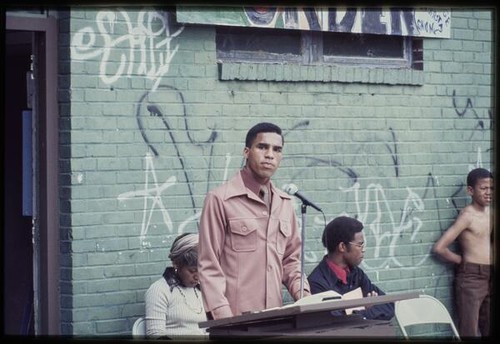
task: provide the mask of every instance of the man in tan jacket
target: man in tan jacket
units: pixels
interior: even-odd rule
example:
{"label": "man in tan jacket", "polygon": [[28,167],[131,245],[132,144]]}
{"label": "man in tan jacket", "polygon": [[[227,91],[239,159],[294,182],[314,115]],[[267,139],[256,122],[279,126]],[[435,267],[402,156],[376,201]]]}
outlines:
{"label": "man in tan jacket", "polygon": [[[282,306],[282,283],[286,286],[292,297],[296,300],[300,297],[301,267],[301,240],[293,205],[290,196],[275,187],[270,179],[280,165],[284,142],[281,129],[272,123],[259,123],[248,131],[243,153],[247,164],[231,179],[208,193],[205,200],[200,222],[199,263],[198,267],[205,308],[214,319],[234,316],[247,312]],[[304,296],[310,295],[307,280],[304,280]]]}

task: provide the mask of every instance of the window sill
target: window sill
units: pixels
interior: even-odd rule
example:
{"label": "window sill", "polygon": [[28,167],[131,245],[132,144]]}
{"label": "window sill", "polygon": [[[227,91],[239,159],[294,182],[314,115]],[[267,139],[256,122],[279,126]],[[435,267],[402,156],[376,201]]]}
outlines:
{"label": "window sill", "polygon": [[419,70],[404,69],[374,68],[346,66],[324,65],[306,65],[290,64],[268,63],[252,63],[218,62],[219,74],[219,80],[228,81],[232,80],[245,81],[264,81],[287,82],[332,82],[355,83],[385,84],[394,85],[423,85],[424,77],[424,72]]}

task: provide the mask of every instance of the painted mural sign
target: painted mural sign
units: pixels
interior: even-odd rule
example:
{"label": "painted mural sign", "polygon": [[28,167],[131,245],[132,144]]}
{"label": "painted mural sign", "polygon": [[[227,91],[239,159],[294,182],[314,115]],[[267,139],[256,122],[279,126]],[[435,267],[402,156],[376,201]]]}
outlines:
{"label": "painted mural sign", "polygon": [[337,32],[350,33],[377,34],[440,38],[450,38],[451,24],[450,10],[445,10],[398,8],[361,8],[301,7],[233,7],[225,6],[213,7],[177,6],[177,21],[183,23],[271,28]]}

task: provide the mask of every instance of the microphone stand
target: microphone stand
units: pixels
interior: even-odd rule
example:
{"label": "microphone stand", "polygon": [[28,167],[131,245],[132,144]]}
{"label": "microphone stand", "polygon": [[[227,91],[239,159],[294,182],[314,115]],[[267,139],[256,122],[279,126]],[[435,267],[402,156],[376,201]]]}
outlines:
{"label": "microphone stand", "polygon": [[301,239],[302,237],[301,244],[301,271],[300,290],[300,298],[302,298],[304,293],[304,257],[305,235],[305,229],[306,215],[306,211],[307,205],[303,202],[301,206],[301,214],[302,218],[301,225],[302,229],[301,230]]}

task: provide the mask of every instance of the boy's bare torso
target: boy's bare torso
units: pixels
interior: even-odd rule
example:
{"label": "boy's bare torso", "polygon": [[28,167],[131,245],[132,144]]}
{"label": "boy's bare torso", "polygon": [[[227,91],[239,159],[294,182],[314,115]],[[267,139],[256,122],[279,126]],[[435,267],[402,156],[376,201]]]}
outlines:
{"label": "boy's bare torso", "polygon": [[492,229],[491,224],[490,213],[488,208],[480,210],[476,209],[473,205],[467,205],[461,212],[460,216],[462,216],[467,220],[468,224],[467,228],[461,233],[458,239],[462,250],[462,257],[464,262],[480,264],[491,264],[491,235]]}

